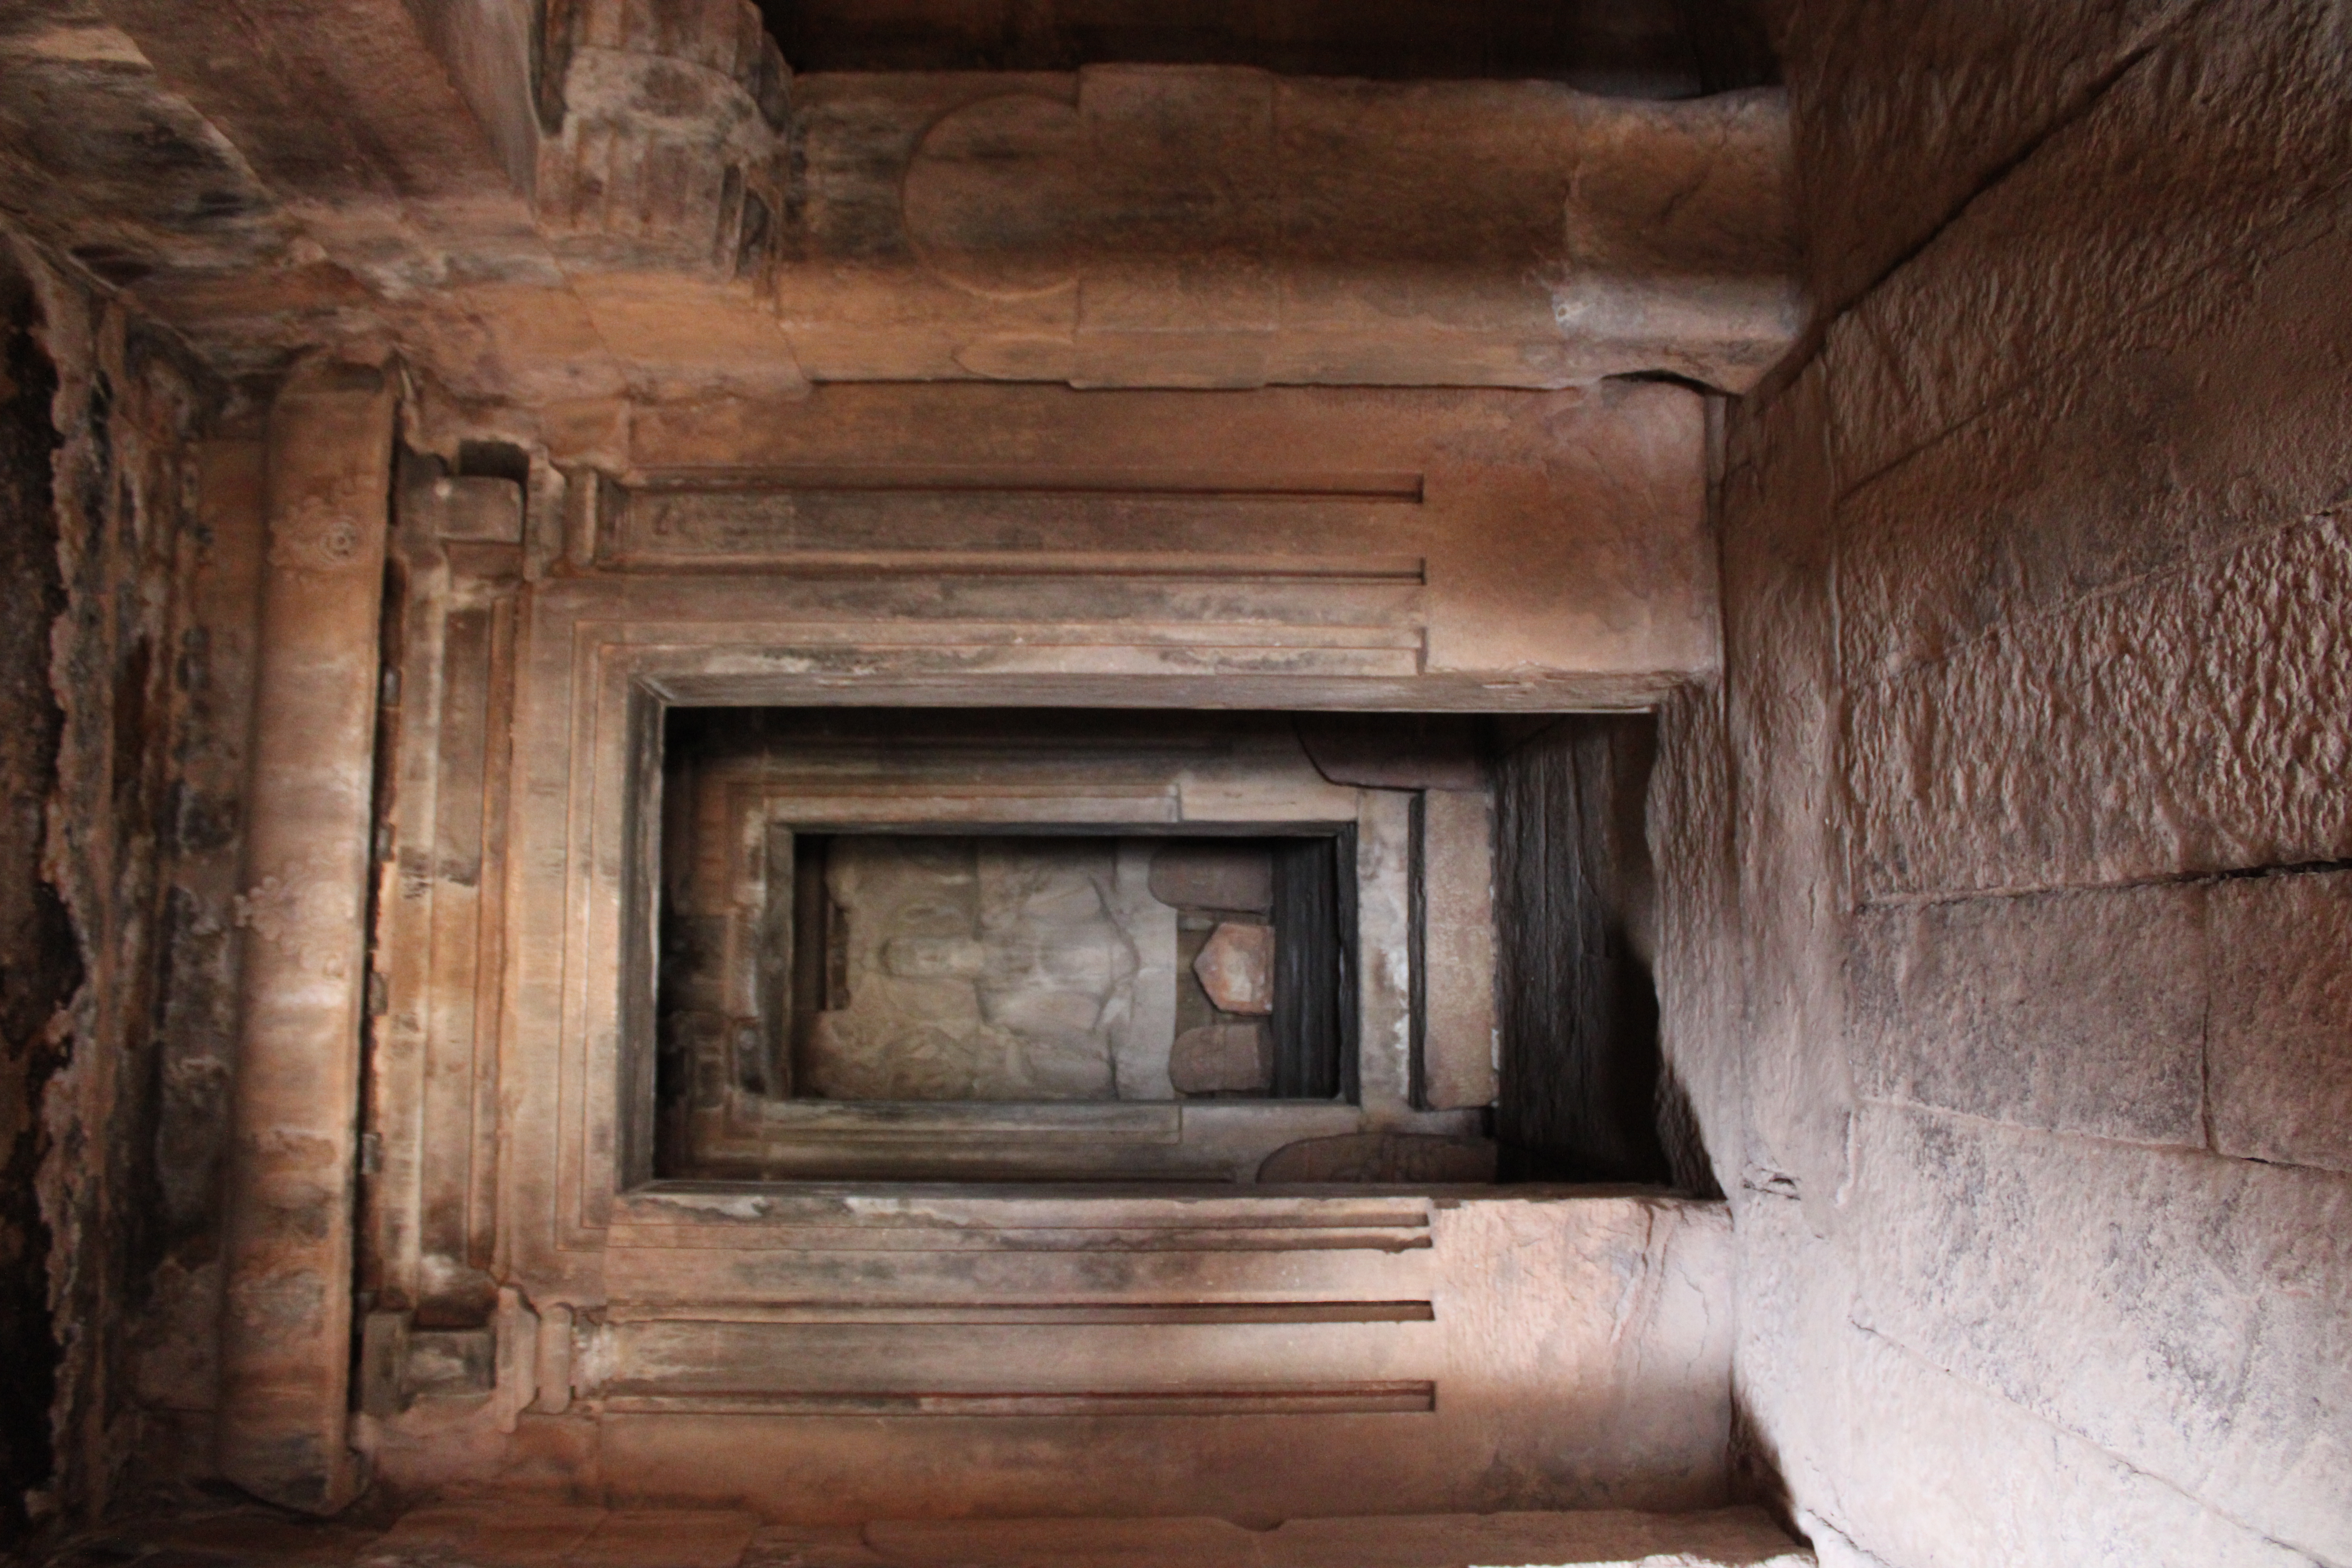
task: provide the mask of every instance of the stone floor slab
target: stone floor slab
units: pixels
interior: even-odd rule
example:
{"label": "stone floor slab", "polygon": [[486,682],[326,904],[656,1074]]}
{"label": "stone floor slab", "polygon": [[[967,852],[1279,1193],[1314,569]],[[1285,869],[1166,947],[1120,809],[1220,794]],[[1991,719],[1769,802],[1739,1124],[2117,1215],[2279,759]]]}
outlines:
{"label": "stone floor slab", "polygon": [[602,1508],[536,1501],[479,1500],[428,1506],[410,1511],[359,1558],[360,1568],[403,1568],[409,1563],[463,1564],[467,1568],[564,1568],[570,1554],[583,1544],[607,1516]]}
{"label": "stone floor slab", "polygon": [[540,1501],[471,1500],[415,1508],[383,1532],[352,1525],[297,1522],[258,1510],[141,1521],[75,1542],[46,1561],[44,1568],[1811,1568],[1815,1559],[1757,1509],[1730,1509],[1671,1514],[1610,1510],[1298,1520],[1262,1531],[1217,1518],[884,1521],[858,1526],[762,1525],[748,1511],[674,1510],[613,1510]]}
{"label": "stone floor slab", "polygon": [[899,1568],[1809,1568],[1814,1558],[1757,1509],[1731,1509],[1681,1514],[1605,1511],[1382,1517],[1292,1521],[1265,1531],[1212,1519],[877,1522],[865,1529],[866,1543],[881,1561]]}
{"label": "stone floor slab", "polygon": [[632,1510],[609,1512],[586,1540],[565,1554],[566,1568],[732,1568],[742,1560],[760,1522],[755,1515],[730,1511],[671,1510]]}

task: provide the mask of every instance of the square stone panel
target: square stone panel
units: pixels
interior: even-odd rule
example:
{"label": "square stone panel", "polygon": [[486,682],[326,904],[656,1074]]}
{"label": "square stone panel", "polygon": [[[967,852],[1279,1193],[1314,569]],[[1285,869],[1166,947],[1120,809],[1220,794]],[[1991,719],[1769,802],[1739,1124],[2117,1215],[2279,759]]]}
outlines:
{"label": "square stone panel", "polygon": [[2205,1015],[2203,889],[2171,884],[2129,889],[1980,899],[1867,909],[1858,920],[1854,983],[1856,1080],[1864,1094],[2016,1124],[2138,1142],[2203,1147],[2200,1075]]}
{"label": "square stone panel", "polygon": [[2352,1172],[2352,873],[2277,875],[2226,881],[2213,889],[2209,1083],[2215,1148],[2222,1153]]}

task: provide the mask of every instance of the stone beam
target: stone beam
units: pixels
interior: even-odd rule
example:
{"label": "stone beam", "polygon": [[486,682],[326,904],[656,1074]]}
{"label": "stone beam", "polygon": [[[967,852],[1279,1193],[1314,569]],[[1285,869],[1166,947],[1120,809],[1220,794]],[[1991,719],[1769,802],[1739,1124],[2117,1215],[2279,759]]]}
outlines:
{"label": "stone beam", "polygon": [[1788,213],[1785,110],[1777,91],[1669,103],[1601,100],[1544,82],[1380,83],[1293,78],[1230,68],[1094,67],[1071,75],[804,76],[793,84],[803,186],[776,284],[778,312],[814,380],[984,378],[1067,382],[1075,385],[1443,384],[1561,387],[1628,372],[1665,371],[1730,390],[1745,389],[1781,352],[1801,321]]}
{"label": "stone beam", "polygon": [[1602,99],[1545,81],[1367,82],[1223,67],[1094,66],[1076,72],[793,73],[746,0],[579,0],[552,9],[534,47],[526,0],[28,1],[1,26],[0,199],[236,375],[273,374],[310,346],[370,359],[392,351],[461,401],[551,404],[798,395],[810,381],[1006,380],[1088,386],[1471,385],[1556,389],[1622,374],[1664,374],[1740,392],[1779,357],[1801,323],[1783,96],[1767,89],[1673,102]]}
{"label": "stone beam", "polygon": [[279,392],[268,420],[268,564],[262,602],[245,892],[240,898],[244,1005],[233,1098],[217,1456],[223,1474],[253,1493],[286,1507],[330,1512],[350,1500],[358,1479],[346,1439],[351,1338],[355,1121],[367,965],[365,937],[379,637],[394,404],[387,376],[373,368],[310,361]]}

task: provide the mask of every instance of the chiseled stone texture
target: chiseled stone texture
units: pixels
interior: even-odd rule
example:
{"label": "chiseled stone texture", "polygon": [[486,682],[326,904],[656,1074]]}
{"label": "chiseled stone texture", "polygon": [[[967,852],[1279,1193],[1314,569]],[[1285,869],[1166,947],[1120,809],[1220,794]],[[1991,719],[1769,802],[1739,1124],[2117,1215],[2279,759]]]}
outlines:
{"label": "chiseled stone texture", "polygon": [[1765,1415],[1767,1458],[1783,1475],[1823,1564],[1841,1563],[1840,1551],[1864,1552],[1859,1563],[1894,1568],[2013,1568],[2020,1564],[2096,1564],[2115,1568],[2312,1568],[2313,1560],[1984,1387],[1853,1321],[1853,1276],[1847,1250],[1813,1234],[1797,1203],[1759,1195],[1742,1203],[1741,1341],[1738,1354],[1738,1401],[1751,1415]]}
{"label": "chiseled stone texture", "polygon": [[2352,594],[2352,386],[2343,371],[2352,151],[2344,7],[2279,4],[1878,6],[1799,0],[1782,16],[1818,321],[1814,340],[1727,422],[1718,492],[1725,672],[1664,708],[1651,828],[1660,867],[1662,1039],[1739,1216],[1742,1338],[1735,1369],[1748,1470],[1785,1490],[1826,1561],[1918,1568],[2024,1563],[2338,1565],[2352,1557],[2352,1339],[2343,863],[2352,853],[2352,650],[2341,624]]}
{"label": "chiseled stone texture", "polygon": [[1839,551],[1841,658],[1856,679],[1942,659],[1988,632],[2236,545],[2283,524],[2316,515],[2352,492],[2352,452],[2338,437],[2352,398],[2337,347],[2352,331],[2352,252],[2345,243],[2346,201],[2341,195],[2300,212],[2271,248],[2228,257],[2145,312],[2114,321],[2115,342],[2086,369],[2071,363],[1995,401],[1979,416],[1857,484],[1841,505],[1848,515]]}
{"label": "chiseled stone texture", "polygon": [[1273,1067],[1271,1036],[1266,1024],[1255,1021],[1238,1024],[1215,1024],[1189,1028],[1175,1037],[1167,1072],[1176,1090],[1186,1095],[1223,1092],[1263,1093],[1270,1084]]}
{"label": "chiseled stone texture", "polygon": [[2352,1182],[2339,1175],[2106,1143],[2095,1144],[1875,1106],[1862,1115],[1856,1136],[1855,1217],[1864,1276],[1857,1321],[2240,1519],[2263,1521],[2269,1533],[2335,1562],[2352,1556],[2352,1452],[2340,1415],[2352,1403]]}
{"label": "chiseled stone texture", "polygon": [[1860,1084],[1866,1094],[2022,1125],[2126,1141],[2203,1147],[2202,1047],[2207,1010],[2202,888],[2166,884],[2118,891],[2037,895],[1865,910],[1856,921],[1854,1044]]}
{"label": "chiseled stone texture", "polygon": [[2214,1148],[2222,1153],[2352,1173],[2352,872],[2231,879],[2210,891],[2210,996],[2207,1074]]}
{"label": "chiseled stone texture", "polygon": [[1226,922],[1218,926],[1194,962],[1193,969],[1213,1003],[1228,1013],[1263,1016],[1273,1011],[1275,934],[1272,926]]}
{"label": "chiseled stone texture", "polygon": [[[1831,512],[1835,474],[1828,454],[1826,374],[1817,361],[1775,401],[1731,431],[1722,503],[1728,518],[1721,567],[1727,670],[1724,743],[1735,771],[1725,785],[1731,847],[1721,864],[1736,911],[1710,938],[1738,944],[1743,996],[1723,1015],[1688,1026],[1693,1040],[1748,1038],[1740,1058],[1741,1110],[1736,1135],[1719,1121],[1706,1132],[1709,1145],[1730,1145],[1736,1180],[1790,1186],[1812,1211],[1831,1203],[1843,1184],[1846,1133],[1853,1094],[1846,1053],[1816,1045],[1841,1037],[1844,1002],[1835,931],[1823,921],[1823,901],[1846,880],[1847,845],[1827,828],[1837,810]],[[1666,868],[1677,899],[1685,868]]]}
{"label": "chiseled stone texture", "polygon": [[[1953,215],[1921,250],[1828,328],[1827,347],[1838,362],[1832,446],[1849,480],[1859,480],[1972,417],[2002,392],[2038,380],[2105,381],[2117,355],[2177,338],[2184,323],[2164,301],[2240,248],[2336,191],[2352,171],[2352,126],[2339,111],[2352,68],[2339,9],[2285,0],[2244,0],[2244,4],[2199,8],[2024,159]],[[1815,169],[1811,177],[1833,182],[1853,171]],[[2012,74],[2030,68],[2011,54],[1999,68]],[[1900,71],[1902,62],[1880,58],[1869,68]],[[1954,5],[1952,25],[1970,25]]]}
{"label": "chiseled stone texture", "polygon": [[2326,516],[2260,537],[2239,550],[1981,638],[1947,660],[1854,691],[1846,772],[1860,811],[1865,892],[2030,888],[2118,882],[2175,873],[2338,859],[2352,853],[2352,797],[2341,788],[2352,745],[2340,716],[2352,710],[2352,640],[2341,611],[2352,598],[2352,518]]}
{"label": "chiseled stone texture", "polygon": [[[1799,201],[1818,300],[1834,310],[1849,305],[1938,227],[1980,184],[2083,109],[2113,75],[2192,7],[2184,0],[2129,0],[2121,5],[2087,0],[1991,0],[1973,6],[1821,5],[1795,7],[1782,47],[1793,91],[1810,101],[1838,104],[1838,113],[1802,116],[1798,122]],[[1847,180],[1866,178],[1881,200],[1855,203]]]}
{"label": "chiseled stone texture", "polygon": [[1660,1000],[1660,1043],[1664,1069],[1685,1095],[1699,1132],[1694,1164],[1706,1161],[1718,1191],[1738,1185],[1745,1152],[1740,1142],[1721,1137],[1721,1130],[1741,1126],[1744,1065],[1721,1044],[1736,1027],[1741,955],[1732,885],[1725,706],[1718,682],[1687,687],[1660,710],[1658,728],[1659,751],[1646,805],[1653,864],[1659,868],[1658,928],[1654,968]]}

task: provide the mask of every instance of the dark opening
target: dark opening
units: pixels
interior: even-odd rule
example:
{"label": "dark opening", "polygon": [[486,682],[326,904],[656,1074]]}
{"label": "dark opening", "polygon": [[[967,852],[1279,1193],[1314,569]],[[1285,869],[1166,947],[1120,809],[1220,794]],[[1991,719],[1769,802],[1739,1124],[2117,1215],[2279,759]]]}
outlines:
{"label": "dark opening", "polygon": [[769,28],[796,71],[1062,70],[1108,63],[1248,66],[1291,75],[1397,79],[1549,79],[1594,92],[1630,97],[1682,98],[1776,81],[1774,51],[1749,0],[1211,0],[1182,5],[1140,0],[761,0]]}
{"label": "dark opening", "polygon": [[[1360,819],[1368,797],[1320,772],[1288,714],[1041,710],[812,710],[673,708],[663,718],[659,829],[642,850],[653,970],[638,999],[655,1050],[637,1058],[657,1110],[651,1126],[654,1175],[773,1179],[1248,1181],[1277,1150],[1360,1130]],[[1394,878],[1402,847],[1378,861]]]}
{"label": "dark opening", "polygon": [[[759,1087],[776,1098],[863,1100],[1116,1100],[1139,1097],[1121,1071],[1210,1031],[1224,1049],[1192,1052],[1172,1068],[1176,1099],[1335,1099],[1348,1080],[1344,997],[1353,980],[1348,941],[1353,847],[1339,837],[1239,837],[786,833],[792,918],[769,923],[782,947],[771,968],[787,978],[781,1058]],[[1106,886],[1126,858],[1148,858],[1150,894],[1174,910],[1174,1006],[1165,1039],[1115,1044],[1102,1036],[1100,988],[1118,984],[1138,955],[1105,905]],[[1263,975],[1243,974],[1241,994],[1224,989],[1216,957],[1230,950],[1244,971],[1271,956]],[[666,1000],[691,987],[675,965],[663,980]],[[695,957],[683,942],[667,949],[677,961]]]}
{"label": "dark opening", "polygon": [[461,476],[496,478],[512,482],[528,489],[530,479],[530,459],[528,452],[516,444],[496,441],[467,440],[460,443],[456,471]]}
{"label": "dark opening", "polygon": [[1648,921],[1652,872],[1644,836],[1643,803],[1654,749],[1654,721],[1648,714],[1498,722],[1495,762],[1501,1087],[1496,1126],[1505,1175],[1520,1179],[1668,1184],[1676,1177],[1660,1124],[1675,1108],[1663,1098],[1658,1002],[1651,968]]}
{"label": "dark opening", "polygon": [[61,1353],[49,1312],[51,1234],[41,1211],[36,1177],[48,1147],[40,1107],[47,1081],[64,1062],[66,1045],[51,1024],[84,978],[71,918],[44,870],[47,807],[56,792],[62,716],[50,679],[52,623],[65,606],[51,467],[58,438],[50,415],[58,374],[37,339],[41,313],[30,282],[0,254],[0,576],[12,585],[12,613],[0,621],[0,1551],[24,1537],[26,1495],[48,1485],[53,1468],[50,1420]]}
{"label": "dark opening", "polygon": [[1273,1095],[1287,1098],[1319,1099],[1355,1095],[1355,1058],[1342,1044],[1351,1035],[1355,980],[1352,944],[1340,934],[1354,930],[1354,844],[1351,831],[1335,838],[1283,840],[1273,846],[1273,921],[1276,935]]}
{"label": "dark opening", "polygon": [[[640,1068],[655,1101],[653,1174],[763,1179],[1248,1181],[1303,1163],[1309,1144],[1379,1144],[1363,1171],[1406,1170],[1409,1154],[1478,1142],[1502,1179],[1695,1185],[1706,1179],[1690,1115],[1662,1067],[1643,807],[1655,730],[1646,714],[1433,720],[1425,716],[1073,710],[678,709],[663,719],[659,831],[646,847],[651,967],[641,997],[655,1049]],[[1494,1041],[1501,1072],[1491,1105],[1426,1098],[1426,1062],[1440,1051],[1451,1085]],[[1493,989],[1490,1013],[1464,999],[1465,951]],[[1378,1006],[1381,1051],[1368,1058],[1360,1011]],[[1370,1081],[1391,1120],[1365,1124]],[[1491,921],[1491,947],[1461,945]]]}

